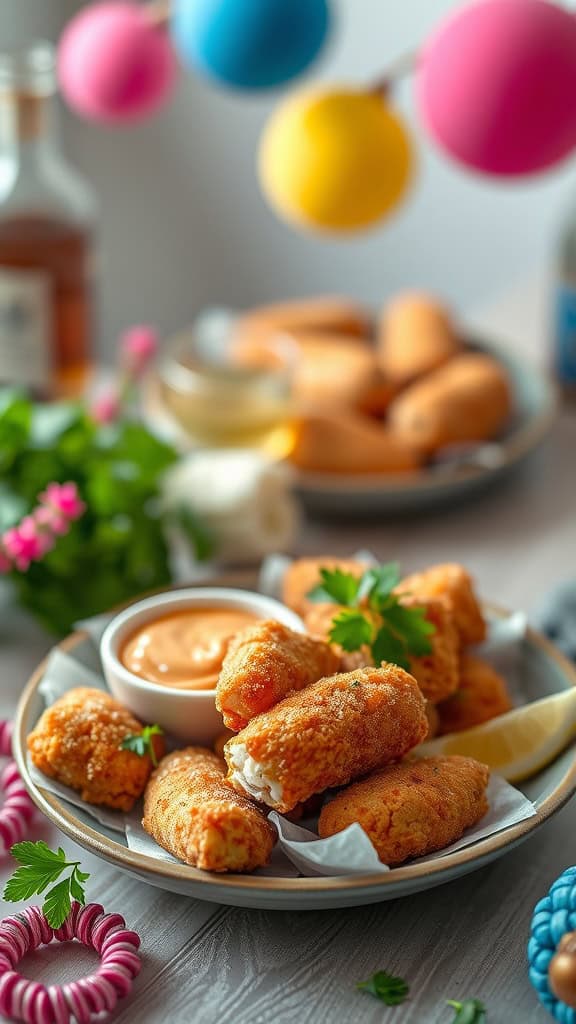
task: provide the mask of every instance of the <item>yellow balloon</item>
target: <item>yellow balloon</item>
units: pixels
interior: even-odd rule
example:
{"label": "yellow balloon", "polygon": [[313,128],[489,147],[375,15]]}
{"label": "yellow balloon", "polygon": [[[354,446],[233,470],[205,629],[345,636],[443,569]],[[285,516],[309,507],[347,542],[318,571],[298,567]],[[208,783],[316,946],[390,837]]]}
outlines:
{"label": "yellow balloon", "polygon": [[298,225],[337,232],[350,232],[368,227],[388,214],[405,193],[412,174],[413,158],[410,142],[402,123],[380,94],[348,89],[325,89],[293,95],[278,107],[266,125],[260,144],[259,171],[261,186],[269,202],[283,218]]}

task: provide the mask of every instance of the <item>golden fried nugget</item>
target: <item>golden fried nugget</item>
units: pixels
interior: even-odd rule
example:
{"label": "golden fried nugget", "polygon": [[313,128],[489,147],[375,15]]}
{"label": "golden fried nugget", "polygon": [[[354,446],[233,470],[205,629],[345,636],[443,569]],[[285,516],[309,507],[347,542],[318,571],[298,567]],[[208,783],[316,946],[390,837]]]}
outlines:
{"label": "golden fried nugget", "polygon": [[380,365],[389,379],[402,386],[440,367],[457,354],[462,346],[454,325],[448,312],[438,301],[425,294],[407,293],[398,296],[385,308],[380,325],[379,336],[379,351]]}
{"label": "golden fried nugget", "polygon": [[228,779],[240,790],[282,812],[287,812],[313,795],[334,786],[340,786],[378,766],[402,757],[422,741],[428,733],[424,699],[416,682],[408,673],[392,664],[378,668],[366,668],[325,678],[286,698],[270,710],[252,720],[244,730],[225,745],[225,756],[229,769]]}
{"label": "golden fried nugget", "polygon": [[[79,792],[84,801],[129,812],[143,792],[152,768],[151,758],[121,749],[122,742],[127,736],[141,733],[143,725],[108,693],[96,689],[78,688],[69,691],[43,712],[36,726],[28,737],[27,744],[33,764],[47,776]],[[164,752],[164,741],[161,735],[152,737],[156,756],[161,757]]]}
{"label": "golden fried nugget", "polygon": [[[315,587],[321,583],[320,570],[324,568],[330,570],[339,569],[343,572],[360,578],[369,566],[367,564],[354,559],[346,559],[327,555],[319,557],[300,558],[292,562],[285,572],[282,583],[282,593],[281,598],[284,604],[302,616],[312,613],[321,606],[309,599],[308,594]],[[319,631],[319,635],[324,635],[324,631]],[[310,628],[311,634],[316,631]]]}
{"label": "golden fried nugget", "polygon": [[235,735],[234,731],[229,729],[224,729],[216,738],[213,743],[213,751],[218,757],[223,758],[224,756],[224,747],[227,741]]}
{"label": "golden fried nugget", "polygon": [[459,689],[449,699],[439,704],[437,708],[439,715],[439,733],[443,734],[460,731],[476,726],[511,710],[513,705],[504,679],[489,664],[465,652],[462,657]]}
{"label": "golden fried nugget", "polygon": [[259,341],[266,343],[284,333],[303,330],[307,331],[336,333],[358,338],[368,337],[372,328],[372,319],[363,308],[353,301],[336,296],[323,296],[292,300],[250,309],[238,318],[234,329],[233,346],[240,350],[245,346],[255,345]]}
{"label": "golden fried nugget", "polygon": [[470,758],[453,756],[427,758],[386,767],[344,790],[322,808],[317,829],[321,838],[332,836],[356,822],[360,824],[372,842],[381,861],[392,867],[411,859],[443,849],[459,839],[467,829],[477,823],[488,810],[486,791],[490,773],[486,766]]}
{"label": "golden fried nugget", "polygon": [[503,428],[510,415],[512,406],[511,388],[506,370],[498,361],[487,355],[469,352],[459,356],[410,386],[391,403],[389,410],[390,427],[399,440],[408,444],[421,445],[429,455],[448,445],[481,442],[495,437]]}
{"label": "golden fried nugget", "polygon": [[400,475],[412,474],[422,467],[424,457],[423,446],[408,439],[382,424],[358,412],[343,409],[342,411],[322,411],[316,414],[302,415],[295,425],[294,444],[289,457],[293,464],[303,471],[334,474],[361,475],[371,474]]}
{"label": "golden fried nugget", "polygon": [[167,755],[152,776],[145,792],[143,826],[159,845],[187,864],[213,872],[248,872],[268,863],[276,838],[276,831],[262,810],[247,797],[236,792],[226,780],[226,763],[210,750],[199,747],[190,747]]}
{"label": "golden fried nugget", "polygon": [[266,711],[293,691],[300,690],[324,676],[329,675],[337,670],[339,660],[337,655],[325,641],[297,632],[272,619],[260,622],[238,634],[233,638],[222,666],[216,690],[216,708],[222,712],[224,725],[238,732],[255,716]]}
{"label": "golden fried nugget", "polygon": [[445,599],[451,611],[463,645],[482,643],[486,636],[486,624],[480,604],[474,592],[473,580],[461,565],[448,563],[434,566],[404,578],[396,589],[398,593],[407,593],[421,599],[440,597]]}
{"label": "golden fried nugget", "polygon": [[293,394],[301,406],[311,411],[321,407],[334,410],[348,407],[374,415],[382,415],[397,391],[387,380],[377,363],[376,354],[372,345],[359,339],[345,335],[317,331],[313,332],[300,330],[289,335],[297,353],[297,357],[293,383]]}

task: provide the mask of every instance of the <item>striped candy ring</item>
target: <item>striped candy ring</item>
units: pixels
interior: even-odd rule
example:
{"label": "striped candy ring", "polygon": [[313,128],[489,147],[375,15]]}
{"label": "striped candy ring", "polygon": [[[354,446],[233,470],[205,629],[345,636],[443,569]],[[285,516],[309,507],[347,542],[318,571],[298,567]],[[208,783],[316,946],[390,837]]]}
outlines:
{"label": "striped candy ring", "polygon": [[[13,845],[21,841],[25,836],[34,812],[34,805],[26,790],[13,760],[9,760],[0,774],[0,797],[4,797],[0,810],[0,855],[8,853]],[[11,757],[12,750],[11,746],[12,726],[9,721],[0,721],[0,757]]]}
{"label": "striped candy ring", "polygon": [[[79,1024],[90,1024],[93,1015],[113,1011],[119,998],[127,996],[131,990],[133,979],[141,969],[141,960],[137,952],[140,945],[139,935],[126,929],[124,918],[118,914],[106,914],[98,903],[83,907],[75,901],[66,922],[58,929],[51,929],[40,907],[30,907],[0,922],[0,1014],[28,1024],[69,1024],[72,1017]],[[23,977],[14,969],[26,953],[52,941],[65,942],[75,939],[98,953],[101,962],[95,973],[68,984],[47,986]]]}

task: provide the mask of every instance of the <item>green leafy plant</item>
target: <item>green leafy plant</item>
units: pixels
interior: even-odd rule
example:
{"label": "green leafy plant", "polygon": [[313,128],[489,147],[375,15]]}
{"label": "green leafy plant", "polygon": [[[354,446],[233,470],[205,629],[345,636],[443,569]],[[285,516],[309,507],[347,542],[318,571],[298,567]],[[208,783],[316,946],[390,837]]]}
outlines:
{"label": "green leafy plant", "polygon": [[448,999],[447,1004],[455,1010],[455,1015],[451,1024],[485,1024],[486,1018],[486,1010],[484,1004],[476,999],[469,999],[462,1002]]}
{"label": "green leafy plant", "polygon": [[[10,853],[21,865],[7,882],[4,889],[3,898],[10,903],[29,899],[34,895],[46,892],[42,909],[47,920],[51,927],[58,928],[64,923],[71,910],[71,901],[75,900],[84,905],[85,901],[84,884],[91,875],[80,870],[80,862],[68,862],[64,850],[60,847],[55,853],[44,841],[32,842],[26,841],[12,846]],[[72,869],[69,876],[59,881],[63,873],[66,869]],[[56,883],[49,889],[50,883]]]}
{"label": "green leafy plant", "polygon": [[155,724],[150,726],[145,726],[140,733],[126,736],[121,743],[121,749],[130,751],[141,757],[149,755],[153,765],[156,767],[158,763],[154,744],[153,737],[159,735],[164,735],[163,730],[159,725]]}
{"label": "green leafy plant", "polygon": [[340,570],[320,569],[321,583],[309,592],[308,597],[314,602],[331,602],[345,607],[335,615],[329,635],[331,641],[338,644],[347,652],[356,651],[369,646],[375,665],[388,661],[409,670],[411,656],[422,656],[432,652],[431,638],[436,627],[425,618],[425,609],[416,606],[409,607],[402,604],[401,595],[395,592],[401,578],[397,562],[367,569],[360,578]]}
{"label": "green leafy plant", "polygon": [[79,403],[65,403],[43,406],[14,391],[0,392],[0,532],[14,526],[34,507],[37,497],[51,481],[74,482],[87,510],[41,561],[31,565],[27,572],[9,574],[18,600],[51,632],[62,635],[68,632],[75,621],[104,611],[145,591],[167,586],[171,577],[166,531],[174,524],[184,531],[200,558],[211,554],[211,537],[192,516],[173,509],[168,517],[160,502],[160,484],[163,473],[179,458],[175,450],[152,435],[142,424],[130,419],[99,425]]}
{"label": "green leafy plant", "polygon": [[408,997],[409,991],[409,986],[402,978],[391,975],[384,971],[379,971],[374,974],[366,981],[357,983],[356,988],[370,994],[384,1003],[388,1006],[395,1006],[404,1003]]}

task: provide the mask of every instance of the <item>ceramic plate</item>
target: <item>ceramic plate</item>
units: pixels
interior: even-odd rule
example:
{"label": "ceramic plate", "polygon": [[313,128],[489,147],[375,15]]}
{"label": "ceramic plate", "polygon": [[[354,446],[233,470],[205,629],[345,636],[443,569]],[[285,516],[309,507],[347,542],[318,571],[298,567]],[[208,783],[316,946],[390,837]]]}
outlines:
{"label": "ceramic plate", "polygon": [[[63,801],[34,783],[29,775],[26,758],[26,738],[45,707],[38,689],[46,664],[46,659],[30,679],[18,707],[14,739],[15,756],[27,789],[42,812],[69,837],[95,855],[142,880],[166,890],[207,901],[250,908],[303,910],[346,907],[385,901],[437,886],[484,866],[519,844],[548,820],[576,791],[576,744],[567,750],[552,764],[521,787],[536,806],[536,815],[463,849],[424,865],[414,864],[394,869],[389,873],[342,877],[275,878],[267,876],[221,875],[212,874],[181,864],[172,864],[130,851],[119,834],[108,830],[83,811]],[[523,698],[530,701],[576,685],[576,670],[542,635],[530,630],[523,641],[519,653],[518,678],[523,679]],[[84,633],[74,633],[59,646],[92,667],[96,668],[94,647]],[[235,585],[253,586],[253,581],[235,579]]]}

